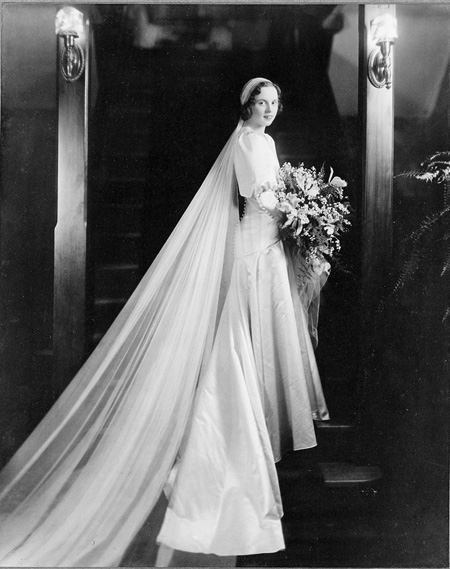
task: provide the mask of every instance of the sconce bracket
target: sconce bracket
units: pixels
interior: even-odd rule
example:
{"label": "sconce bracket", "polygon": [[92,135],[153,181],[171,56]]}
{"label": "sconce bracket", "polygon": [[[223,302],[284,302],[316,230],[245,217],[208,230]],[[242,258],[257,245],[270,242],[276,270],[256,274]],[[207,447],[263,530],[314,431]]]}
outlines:
{"label": "sconce bracket", "polygon": [[371,52],[369,56],[367,68],[368,72],[368,77],[372,85],[377,88],[385,88],[390,89],[392,83],[391,70],[391,63],[388,54],[387,56],[383,54],[379,46],[376,46]]}
{"label": "sconce bracket", "polygon": [[64,47],[61,54],[60,65],[61,72],[65,80],[69,82],[75,82],[80,78],[84,70],[85,64],[85,59],[83,49],[76,43],[75,38],[79,36],[74,32],[68,32],[59,35],[64,38]]}

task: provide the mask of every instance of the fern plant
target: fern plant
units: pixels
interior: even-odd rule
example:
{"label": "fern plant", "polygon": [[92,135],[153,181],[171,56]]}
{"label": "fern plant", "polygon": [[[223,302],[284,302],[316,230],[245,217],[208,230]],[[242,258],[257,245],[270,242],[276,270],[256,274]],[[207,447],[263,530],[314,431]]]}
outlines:
{"label": "fern plant", "polygon": [[[424,218],[417,229],[405,238],[400,245],[400,258],[405,259],[403,263],[393,288],[393,294],[397,293],[412,280],[424,260],[429,256],[429,252],[435,248],[442,248],[444,255],[440,273],[443,277],[450,269],[450,151],[441,151],[434,154],[422,162],[417,170],[403,173],[397,177],[408,177],[428,183],[434,183],[442,185],[444,192],[442,208]],[[450,315],[450,305],[446,305],[443,320],[447,319]]]}
{"label": "fern plant", "polygon": [[[385,428],[386,413],[396,414],[403,408],[408,413],[407,402],[413,398],[411,384],[419,386],[424,376],[423,371],[427,357],[423,355],[425,345],[422,334],[430,337],[430,330],[436,331],[434,316],[447,325],[450,321],[450,299],[447,293],[447,300],[438,298],[437,313],[428,314],[430,303],[416,304],[414,295],[404,294],[404,303],[398,301],[404,288],[412,284],[417,286],[416,276],[430,270],[429,259],[439,250],[438,272],[443,276],[450,276],[450,151],[435,153],[421,163],[416,170],[403,173],[398,176],[417,180],[425,185],[433,183],[443,190],[441,205],[436,211],[424,217],[410,233],[400,241],[395,257],[401,263],[392,268],[390,286],[379,302],[362,341],[360,372],[357,385],[357,400],[359,405],[356,413],[357,435],[354,452],[370,461],[374,451],[374,446],[379,440],[386,441],[377,434]],[[447,334],[439,337],[448,346]],[[375,423],[377,436],[373,438]],[[447,282],[440,281],[445,286]]]}

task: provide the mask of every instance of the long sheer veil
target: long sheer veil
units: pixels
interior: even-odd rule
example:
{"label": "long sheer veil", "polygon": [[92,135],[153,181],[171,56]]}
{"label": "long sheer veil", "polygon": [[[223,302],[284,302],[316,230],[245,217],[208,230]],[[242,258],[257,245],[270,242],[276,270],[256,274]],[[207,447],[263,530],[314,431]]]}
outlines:
{"label": "long sheer veil", "polygon": [[[234,233],[238,218],[237,191],[233,165],[234,148],[242,125],[240,121],[182,218],[126,305],[96,349],[46,416],[0,474],[0,566],[116,566],[153,509],[167,480],[186,430],[200,374],[207,365],[232,270]],[[240,101],[245,103],[254,87],[264,78],[256,78],[246,83]]]}
{"label": "long sheer veil", "polygon": [[232,266],[234,229],[238,220],[237,190],[233,167],[234,146],[242,124],[242,120],[226,144],[184,215],[128,302],[98,346],[57,402],[0,474],[0,509],[1,515],[0,566],[113,566],[117,564],[156,503],[174,462],[186,427],[201,369],[207,365]]}

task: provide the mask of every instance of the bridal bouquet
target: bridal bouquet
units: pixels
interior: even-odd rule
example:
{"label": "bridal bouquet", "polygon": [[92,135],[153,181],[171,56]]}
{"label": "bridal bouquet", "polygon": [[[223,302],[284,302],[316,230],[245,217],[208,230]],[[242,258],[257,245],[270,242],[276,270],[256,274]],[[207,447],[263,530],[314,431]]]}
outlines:
{"label": "bridal bouquet", "polygon": [[290,163],[286,163],[279,169],[279,183],[274,192],[277,200],[277,209],[284,213],[284,221],[281,226],[281,232],[284,239],[293,240],[300,249],[307,262],[312,265],[326,257],[332,257],[341,249],[339,235],[349,224],[350,204],[346,200],[343,190],[347,185],[346,181],[337,176],[333,176],[333,168],[326,181],[324,167],[318,173],[315,168],[307,168],[302,164],[298,167],[293,167]]}

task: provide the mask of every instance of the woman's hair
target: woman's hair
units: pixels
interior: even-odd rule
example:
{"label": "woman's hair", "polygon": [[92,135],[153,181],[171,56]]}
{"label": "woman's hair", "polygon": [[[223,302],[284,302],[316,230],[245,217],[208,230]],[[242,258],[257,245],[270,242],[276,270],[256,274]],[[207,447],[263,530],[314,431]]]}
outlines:
{"label": "woman's hair", "polygon": [[255,97],[261,93],[262,86],[263,87],[273,86],[277,91],[279,104],[278,105],[278,112],[282,112],[281,94],[281,90],[279,86],[274,83],[270,81],[262,81],[258,83],[251,93],[248,99],[245,103],[241,105],[240,115],[242,120],[245,121],[251,117],[252,113],[252,107],[255,103]]}

